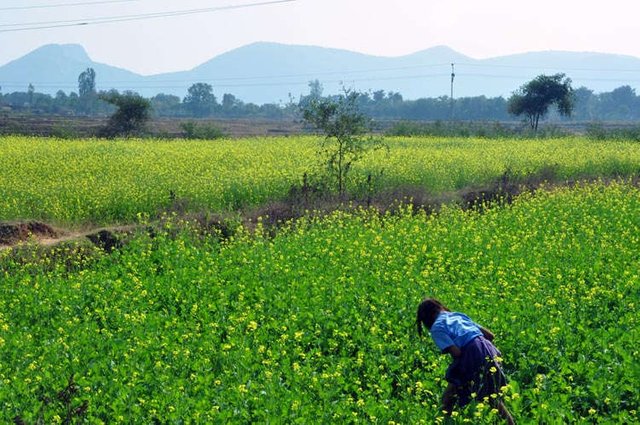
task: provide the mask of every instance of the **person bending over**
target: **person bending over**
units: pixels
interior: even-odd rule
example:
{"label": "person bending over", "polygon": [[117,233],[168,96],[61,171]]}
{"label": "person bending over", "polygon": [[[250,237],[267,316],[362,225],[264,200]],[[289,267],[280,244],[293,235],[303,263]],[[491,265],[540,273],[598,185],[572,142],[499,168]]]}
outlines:
{"label": "person bending over", "polygon": [[456,403],[462,408],[474,398],[482,401],[487,396],[491,406],[497,409],[500,415],[510,424],[515,423],[511,415],[498,395],[502,387],[506,385],[506,379],[500,363],[500,353],[493,344],[494,336],[491,332],[472,321],[467,315],[457,312],[452,312],[439,301],[433,298],[426,298],[418,305],[416,322],[418,333],[422,337],[424,327],[428,329],[433,340],[442,353],[449,353],[453,360],[447,370],[445,377],[448,385],[442,397],[442,409],[446,415],[450,415]]}

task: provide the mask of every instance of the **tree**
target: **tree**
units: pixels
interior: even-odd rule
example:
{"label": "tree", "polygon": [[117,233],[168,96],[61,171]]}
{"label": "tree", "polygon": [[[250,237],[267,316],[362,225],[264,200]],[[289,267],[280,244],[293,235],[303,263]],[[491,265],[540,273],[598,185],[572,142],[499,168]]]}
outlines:
{"label": "tree", "polygon": [[316,79],[308,82],[308,84],[310,91],[309,95],[311,99],[319,99],[322,97],[324,89],[322,84],[321,83],[318,79]]}
{"label": "tree", "polygon": [[79,96],[81,97],[96,93],[96,86],[95,82],[96,74],[93,68],[88,68],[78,75],[78,82]]}
{"label": "tree", "polygon": [[301,94],[300,100],[298,105],[302,109],[307,108],[311,103],[315,101],[319,101],[322,97],[324,89],[322,83],[317,79],[308,82],[309,94],[305,96]]}
{"label": "tree", "polygon": [[232,111],[235,107],[239,105],[239,101],[238,100],[234,95],[229,93],[225,93],[223,96],[222,101],[222,108],[224,112],[228,113]]}
{"label": "tree", "polygon": [[175,116],[179,114],[181,106],[181,98],[177,96],[168,94],[161,93],[156,95],[150,99],[151,106],[156,116]]}
{"label": "tree", "polygon": [[30,109],[33,105],[34,96],[35,92],[35,89],[32,83],[29,83],[28,88],[27,95],[28,93],[28,102]]}
{"label": "tree", "polygon": [[373,92],[373,101],[377,103],[381,103],[385,98],[385,91],[383,90],[378,90]]}
{"label": "tree", "polygon": [[53,112],[60,114],[66,114],[69,112],[67,106],[68,100],[69,98],[66,93],[62,90],[58,90],[55,96],[53,106]]}
{"label": "tree", "polygon": [[574,117],[579,120],[592,120],[594,117],[595,109],[595,105],[597,98],[593,91],[583,86],[573,90],[574,105],[573,112]]}
{"label": "tree", "polygon": [[320,146],[320,153],[331,177],[335,180],[339,194],[343,197],[346,191],[347,177],[354,163],[358,162],[369,150],[385,147],[381,140],[365,136],[369,129],[369,120],[358,110],[357,103],[361,93],[345,90],[344,94],[335,99],[327,98],[312,99],[309,103],[302,107],[303,118],[306,122],[324,133],[325,137]]}
{"label": "tree", "polygon": [[636,112],[638,103],[636,94],[634,89],[628,85],[624,85],[613,90],[613,91],[600,94],[600,99],[601,115],[606,119],[612,119],[633,120],[638,116]]}
{"label": "tree", "polygon": [[81,112],[89,115],[93,112],[95,104],[98,99],[96,89],[96,74],[93,68],[88,68],[78,75],[79,108]]}
{"label": "tree", "polygon": [[150,117],[150,112],[151,106],[150,101],[135,93],[128,92],[120,94],[116,91],[109,91],[111,92],[101,94],[99,98],[117,107],[116,111],[110,118],[106,126],[102,131],[102,135],[110,138],[118,136],[129,136],[141,134],[145,129],[146,124]]}
{"label": "tree", "polygon": [[509,98],[508,103],[508,109],[509,113],[519,116],[524,114],[527,118],[532,130],[537,131],[539,120],[547,113],[550,106],[555,104],[561,115],[568,116],[572,113],[574,101],[570,78],[566,78],[565,74],[560,73],[550,76],[544,75],[540,75],[533,80],[524,85]]}
{"label": "tree", "polygon": [[206,83],[194,83],[188,90],[187,96],[185,97],[183,102],[187,110],[188,110],[195,116],[200,117],[204,117],[208,115],[213,111],[217,104],[216,97],[213,95],[212,86]]}
{"label": "tree", "polygon": [[389,92],[387,95],[387,97],[392,104],[400,104],[403,102],[403,98],[401,94],[398,92]]}

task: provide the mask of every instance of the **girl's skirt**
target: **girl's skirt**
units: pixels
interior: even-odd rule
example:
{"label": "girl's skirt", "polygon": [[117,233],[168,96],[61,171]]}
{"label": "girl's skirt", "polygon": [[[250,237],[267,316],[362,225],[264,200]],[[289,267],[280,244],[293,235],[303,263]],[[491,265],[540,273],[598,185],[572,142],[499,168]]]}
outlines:
{"label": "girl's skirt", "polygon": [[472,398],[480,400],[492,394],[497,394],[506,383],[506,378],[500,364],[500,353],[493,344],[482,336],[478,336],[461,348],[461,355],[448,367],[445,379],[458,388],[456,392],[458,404],[462,407],[469,403]]}

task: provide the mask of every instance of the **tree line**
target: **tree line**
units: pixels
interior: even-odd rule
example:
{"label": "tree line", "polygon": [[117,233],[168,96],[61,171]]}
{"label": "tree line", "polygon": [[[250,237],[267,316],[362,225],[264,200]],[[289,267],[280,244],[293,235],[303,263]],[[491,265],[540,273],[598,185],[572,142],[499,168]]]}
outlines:
{"label": "tree line", "polygon": [[[377,119],[410,120],[503,121],[517,121],[517,109],[511,104],[518,91],[511,98],[478,96],[453,99],[446,96],[405,100],[401,93],[380,91],[360,92],[355,100],[358,109],[368,116]],[[310,101],[333,97],[324,95],[322,84],[317,80],[309,82],[309,92],[298,99],[291,98],[284,104],[271,103],[260,105],[244,102],[229,92],[219,98],[215,95],[213,86],[207,83],[195,83],[189,87],[184,97],[161,93],[147,99],[151,107],[151,115],[158,117],[197,118],[217,117],[224,118],[260,118],[281,119],[295,117]],[[136,95],[132,92],[119,93],[115,90],[99,93],[96,89],[96,72],[90,68],[78,76],[78,91],[69,93],[59,90],[54,96],[38,92],[32,84],[26,90],[3,94],[0,87],[0,109],[7,112],[75,116],[109,116],[116,110],[113,104],[105,100],[118,95]],[[578,121],[631,121],[640,120],[640,98],[632,87],[625,85],[608,92],[597,93],[585,87],[572,89],[572,111],[570,119],[564,117],[563,104],[559,103],[548,114],[558,120],[567,119]]]}

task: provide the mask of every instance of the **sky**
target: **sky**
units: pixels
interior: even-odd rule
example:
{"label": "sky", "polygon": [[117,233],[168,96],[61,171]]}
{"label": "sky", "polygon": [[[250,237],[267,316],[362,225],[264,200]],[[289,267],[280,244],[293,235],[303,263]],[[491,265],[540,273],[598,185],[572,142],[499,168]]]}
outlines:
{"label": "sky", "polygon": [[[610,0],[603,2],[588,0],[538,0],[534,2],[520,2],[511,0],[296,0],[265,4],[273,0],[45,0],[1,0],[0,5],[0,65],[23,56],[41,45],[75,43],[83,45],[93,60],[127,69],[145,75],[190,69],[224,52],[258,41],[264,41],[338,48],[382,56],[400,56],[440,45],[446,45],[466,55],[478,59],[534,51],[556,50],[613,53],[640,57],[639,28],[640,0]],[[215,9],[207,12],[140,20],[138,15],[183,11],[192,11],[198,9]],[[99,18],[132,17],[132,20],[100,24],[76,25]],[[28,27],[66,26],[68,20],[72,26],[24,30]],[[224,9],[224,7],[257,4],[246,8]]]}

